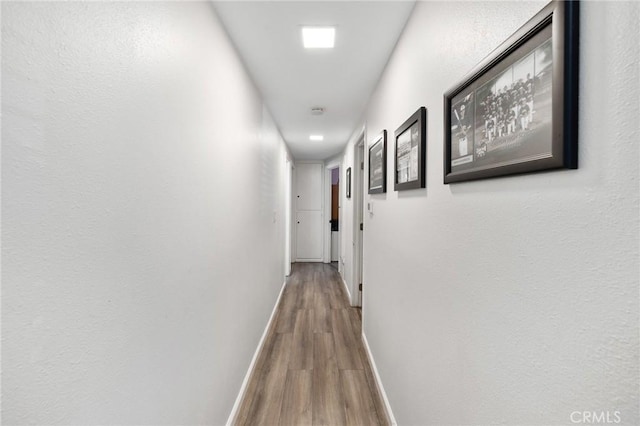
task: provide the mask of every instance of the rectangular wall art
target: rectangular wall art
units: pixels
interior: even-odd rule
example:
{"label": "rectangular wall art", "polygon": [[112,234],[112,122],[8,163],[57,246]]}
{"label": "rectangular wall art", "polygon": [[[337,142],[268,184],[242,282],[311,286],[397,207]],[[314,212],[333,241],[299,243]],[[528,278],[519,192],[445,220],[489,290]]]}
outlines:
{"label": "rectangular wall art", "polygon": [[444,152],[444,182],[448,183],[556,168],[577,168],[578,80],[578,2],[553,1],[515,33],[444,96],[445,129]]}
{"label": "rectangular wall art", "polygon": [[426,183],[426,107],[420,107],[417,111],[402,124],[395,132],[395,159],[394,190],[398,191],[407,189],[424,188]]}
{"label": "rectangular wall art", "polygon": [[369,148],[369,188],[368,193],[371,194],[386,193],[386,173],[387,151],[387,131],[384,130],[375,140]]}

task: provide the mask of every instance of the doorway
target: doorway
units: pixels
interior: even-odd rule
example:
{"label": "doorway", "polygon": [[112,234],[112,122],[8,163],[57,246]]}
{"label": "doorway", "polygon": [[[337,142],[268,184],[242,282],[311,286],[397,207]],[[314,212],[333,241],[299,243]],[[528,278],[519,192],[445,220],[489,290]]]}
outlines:
{"label": "doorway", "polygon": [[354,261],[354,288],[352,292],[352,305],[358,307],[362,307],[363,271],[363,238],[364,226],[363,222],[364,214],[364,193],[365,195],[364,185],[365,181],[364,176],[364,161],[365,163],[364,142],[365,138],[363,133],[362,137],[355,147],[354,158],[354,167],[355,171],[354,176],[353,194],[354,198],[354,224],[353,229],[354,231],[353,240],[355,244]]}
{"label": "doorway", "polygon": [[291,220],[292,216],[293,178],[293,165],[287,157],[285,168],[285,263],[284,267],[285,271],[285,277],[287,277],[291,274],[292,252],[292,243]]}
{"label": "doorway", "polygon": [[340,192],[340,167],[336,167],[330,170],[331,197],[330,214],[330,225],[331,229],[330,246],[330,265],[337,270],[338,268],[338,263],[340,256],[339,250],[340,246],[339,206]]}
{"label": "doorway", "polygon": [[338,161],[332,161],[325,164],[323,185],[324,201],[324,213],[325,221],[323,225],[324,243],[323,262],[335,267],[340,270],[339,266],[341,263],[340,225],[339,220],[341,214],[340,187],[340,171],[343,165]]}

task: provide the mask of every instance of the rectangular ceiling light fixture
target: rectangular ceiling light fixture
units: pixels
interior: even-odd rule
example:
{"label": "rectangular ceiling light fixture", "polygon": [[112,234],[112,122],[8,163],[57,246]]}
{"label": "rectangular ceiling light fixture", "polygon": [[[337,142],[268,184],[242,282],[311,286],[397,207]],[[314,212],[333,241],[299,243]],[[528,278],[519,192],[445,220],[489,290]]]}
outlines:
{"label": "rectangular ceiling light fixture", "polygon": [[310,135],[309,139],[312,141],[323,141],[323,135]]}
{"label": "rectangular ceiling light fixture", "polygon": [[333,48],[335,41],[335,27],[302,27],[303,44],[305,48]]}

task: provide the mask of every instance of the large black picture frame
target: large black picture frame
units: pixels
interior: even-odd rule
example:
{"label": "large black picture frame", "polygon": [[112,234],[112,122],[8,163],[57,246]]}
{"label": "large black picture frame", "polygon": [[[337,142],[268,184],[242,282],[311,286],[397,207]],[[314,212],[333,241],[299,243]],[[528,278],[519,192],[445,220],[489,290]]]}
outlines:
{"label": "large black picture frame", "polygon": [[386,171],[387,167],[387,131],[383,130],[381,134],[376,138],[369,148],[368,153],[368,163],[369,185],[368,194],[375,194],[386,193],[386,187],[387,175]]}
{"label": "large black picture frame", "polygon": [[[426,127],[427,111],[425,107],[420,107],[417,111],[410,116],[394,133],[395,138],[394,159],[394,190],[397,191],[422,188],[426,187]],[[408,145],[409,151],[406,148],[399,152],[399,138],[403,139],[402,143],[403,147]],[[411,162],[415,161],[416,165],[408,164],[407,161]],[[415,165],[416,169],[412,172],[410,171]],[[404,178],[404,173],[407,173],[407,179]],[[414,175],[413,179],[410,174]]]}
{"label": "large black picture frame", "polygon": [[[519,29],[444,95],[444,184],[559,168],[574,169],[578,167],[578,96],[579,2],[554,0]],[[517,75],[523,75],[529,66],[534,73],[516,81]],[[508,85],[510,72],[512,85]]]}

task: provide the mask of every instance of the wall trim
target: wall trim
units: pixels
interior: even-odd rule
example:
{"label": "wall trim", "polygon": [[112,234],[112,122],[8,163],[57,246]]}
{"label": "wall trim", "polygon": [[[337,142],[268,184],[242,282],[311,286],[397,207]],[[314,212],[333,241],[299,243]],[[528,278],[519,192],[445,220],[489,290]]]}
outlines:
{"label": "wall trim", "polygon": [[343,283],[344,289],[345,289],[348,296],[348,299],[351,305],[351,294],[349,290],[348,286],[342,275],[343,274],[340,274],[342,283]]}
{"label": "wall trim", "polygon": [[232,409],[226,423],[226,426],[232,426],[238,413],[240,406],[245,394],[259,355],[263,347],[267,335],[270,329],[287,281],[285,280],[281,288],[270,316],[253,356]]}
{"label": "wall trim", "polygon": [[365,350],[367,354],[370,365],[373,372],[377,388],[384,402],[385,410],[389,421],[392,426],[397,426],[397,423],[393,414],[390,403],[388,399],[385,391],[374,360],[365,334],[363,329],[362,334],[362,338],[364,345]]}

